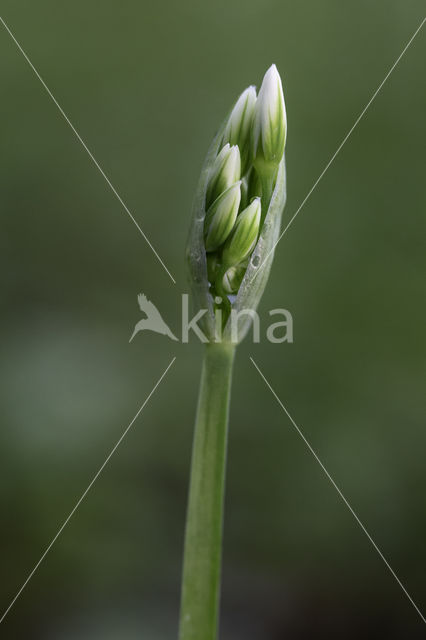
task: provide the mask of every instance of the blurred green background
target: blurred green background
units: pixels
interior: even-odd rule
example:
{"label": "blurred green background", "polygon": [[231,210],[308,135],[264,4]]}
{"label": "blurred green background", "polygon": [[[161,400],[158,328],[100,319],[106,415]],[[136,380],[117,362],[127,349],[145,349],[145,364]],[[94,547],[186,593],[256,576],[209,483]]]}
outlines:
{"label": "blurred green background", "polygon": [[[424,2],[237,0],[162,2],[71,2],[2,0],[3,17],[177,280],[174,287],[4,29],[0,28],[1,85],[1,431],[1,609],[6,608],[174,354],[174,366],[2,624],[1,637],[55,640],[168,640],[176,637],[182,544],[193,423],[202,356],[201,344],[180,345],[156,334],[140,334],[130,346],[127,341],[140,315],[135,295],[142,291],[155,302],[175,332],[180,331],[180,294],[186,290],[183,255],[191,204],[202,161],[216,128],[238,94],[249,84],[259,84],[266,68],[274,61],[282,74],[288,113],[288,221],[424,16]],[[425,322],[425,74],[426,32],[420,33],[278,247],[261,314],[266,323],[269,308],[286,307],[294,316],[294,345],[242,344],[236,361],[229,447],[224,556],[221,640],[262,640],[375,637],[424,638],[422,621],[250,363],[253,356],[418,605],[426,611]]]}

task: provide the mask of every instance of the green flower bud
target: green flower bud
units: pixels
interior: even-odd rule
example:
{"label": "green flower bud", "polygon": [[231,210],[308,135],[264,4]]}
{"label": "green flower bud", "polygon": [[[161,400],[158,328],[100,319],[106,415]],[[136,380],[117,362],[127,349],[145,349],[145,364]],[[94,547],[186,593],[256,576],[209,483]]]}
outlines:
{"label": "green flower bud", "polygon": [[261,216],[261,200],[257,196],[251,203],[238,217],[234,227],[224,246],[222,253],[222,264],[224,269],[236,265],[246,258],[252,251],[256,243],[259,231]]}
{"label": "green flower bud", "polygon": [[241,154],[242,176],[246,173],[251,163],[251,155],[250,138],[256,100],[256,88],[250,85],[241,95],[237,101],[232,111],[225,128],[223,142],[228,142],[231,144],[238,145]]}
{"label": "green flower bud", "polygon": [[241,196],[240,189],[241,181],[238,181],[223,192],[213,203],[208,210],[205,218],[204,227],[204,234],[205,248],[207,252],[215,251],[223,244],[229,235],[233,228],[237,217]]}
{"label": "green flower bud", "polygon": [[238,291],[244,276],[247,267],[247,263],[242,263],[228,269],[223,276],[222,282],[222,286],[223,290],[226,294],[236,294]]}
{"label": "green flower bud", "polygon": [[206,195],[206,205],[208,206],[223,192],[229,187],[240,179],[241,171],[241,167],[240,152],[238,146],[231,146],[227,143],[219,153],[213,165],[209,178],[209,182]]}
{"label": "green flower bud", "polygon": [[265,164],[277,169],[283,157],[286,138],[286,131],[287,127],[285,106],[281,80],[280,76],[275,65],[272,65],[265,74],[256,103],[252,133],[253,154],[255,159],[255,165],[260,172]]}

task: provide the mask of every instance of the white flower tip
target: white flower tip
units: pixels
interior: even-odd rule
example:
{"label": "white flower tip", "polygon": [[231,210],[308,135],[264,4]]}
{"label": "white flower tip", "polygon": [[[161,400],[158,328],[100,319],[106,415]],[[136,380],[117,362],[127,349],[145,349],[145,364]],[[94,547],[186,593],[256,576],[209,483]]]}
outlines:
{"label": "white flower tip", "polygon": [[247,208],[249,209],[255,214],[256,218],[260,219],[261,207],[261,198],[259,197],[254,197]]}
{"label": "white flower tip", "polygon": [[257,91],[256,86],[252,85],[250,85],[250,86],[246,88],[242,95],[246,96],[247,97],[252,97],[256,98],[257,94]]}
{"label": "white flower tip", "polygon": [[217,157],[223,158],[229,151],[230,149],[230,145],[228,141],[221,149]]}
{"label": "white flower tip", "polygon": [[261,92],[265,92],[268,96],[273,97],[276,101],[277,97],[277,93],[282,93],[282,84],[280,75],[275,64],[272,64],[267,71],[264,76],[261,88]]}
{"label": "white flower tip", "polygon": [[230,115],[224,131],[224,136],[223,140],[228,140],[231,144],[238,145],[241,157],[241,163],[244,174],[249,166],[249,155],[250,133],[253,119],[256,100],[256,88],[253,86],[249,86],[241,94],[235,104]]}
{"label": "white flower tip", "polygon": [[233,112],[237,112],[242,109],[246,102],[254,102],[257,96],[256,87],[253,85],[248,86],[240,95],[234,107]]}
{"label": "white flower tip", "polygon": [[272,80],[277,81],[281,84],[281,80],[280,75],[277,68],[275,64],[272,64],[267,70],[264,76],[264,78],[263,82]]}
{"label": "white flower tip", "polygon": [[285,105],[281,80],[280,75],[275,64],[272,64],[266,72],[263,79],[256,104],[255,117],[253,131],[254,154],[256,155],[261,138],[262,151],[266,160],[270,162],[278,163],[283,155],[286,135],[286,116]]}

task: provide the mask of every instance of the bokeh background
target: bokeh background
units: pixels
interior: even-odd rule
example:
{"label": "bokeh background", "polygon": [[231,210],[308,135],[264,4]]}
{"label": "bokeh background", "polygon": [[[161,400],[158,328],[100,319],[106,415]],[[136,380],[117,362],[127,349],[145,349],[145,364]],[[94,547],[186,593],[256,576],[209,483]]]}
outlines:
{"label": "bokeh background", "polygon": [[[178,356],[173,367],[2,624],[1,637],[54,640],[168,640],[176,637],[182,545],[193,423],[202,356],[201,344],[180,345],[155,334],[140,334],[130,346],[127,339],[140,316],[135,295],[141,291],[154,301],[176,333],[180,330],[180,293],[187,291],[183,259],[191,202],[203,158],[216,128],[238,94],[249,84],[259,84],[266,68],[274,61],[282,74],[288,111],[288,202],[284,218],[288,221],[424,16],[421,0],[367,2],[261,0],[74,2],[2,0],[3,17],[177,280],[174,286],[90,160],[4,28],[0,28],[1,87],[1,423],[1,609],[5,609],[171,359]],[[265,324],[269,308],[286,307],[294,316],[294,345],[242,344],[236,362],[231,415],[225,527],[221,640],[262,640],[358,637],[424,638],[422,621],[250,363],[253,356],[422,611],[426,610],[425,321],[425,71],[426,33],[422,31],[412,45],[278,247],[272,275],[260,309]]]}

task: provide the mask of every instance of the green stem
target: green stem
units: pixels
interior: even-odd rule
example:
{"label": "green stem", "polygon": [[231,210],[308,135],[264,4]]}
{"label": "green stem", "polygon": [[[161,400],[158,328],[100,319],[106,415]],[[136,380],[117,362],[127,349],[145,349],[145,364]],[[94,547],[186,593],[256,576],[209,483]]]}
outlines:
{"label": "green stem", "polygon": [[262,196],[262,204],[261,225],[262,225],[269,207],[273,192],[276,175],[275,169],[261,174]]}
{"label": "green stem", "polygon": [[210,343],[206,347],[201,380],[193,446],[189,495],[185,539],[179,640],[215,640],[217,636],[219,599],[225,475],[228,421],[232,370],[235,349],[235,345],[220,343]]}
{"label": "green stem", "polygon": [[222,320],[221,333],[225,326],[230,314],[231,310],[231,305],[228,298],[227,294],[223,287],[223,278],[227,270],[221,267],[218,272],[216,279],[215,284],[216,291],[222,299],[221,305],[219,305],[222,311]]}

